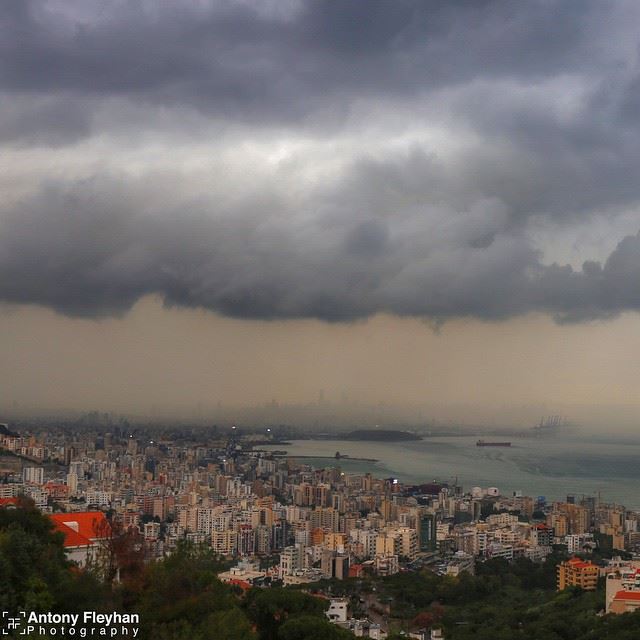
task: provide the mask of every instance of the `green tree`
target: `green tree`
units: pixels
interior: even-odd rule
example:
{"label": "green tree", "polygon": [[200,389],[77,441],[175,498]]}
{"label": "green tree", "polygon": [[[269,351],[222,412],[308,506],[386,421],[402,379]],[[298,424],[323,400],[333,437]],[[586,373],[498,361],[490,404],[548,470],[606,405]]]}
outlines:
{"label": "green tree", "polygon": [[133,611],[140,613],[145,637],[170,639],[183,638],[193,638],[205,640],[249,640],[254,637],[249,622],[240,607],[238,599],[231,589],[216,577],[222,566],[216,555],[206,547],[182,543],[172,555],[147,567],[142,580],[136,591],[127,593],[127,606]]}
{"label": "green tree", "polygon": [[261,640],[275,640],[279,637],[278,632],[281,626],[291,618],[298,616],[312,617],[318,622],[327,621],[323,613],[328,607],[328,602],[293,589],[283,588],[274,588],[270,589],[253,589],[247,596],[245,605],[247,613],[251,621],[256,625]]}
{"label": "green tree", "polygon": [[278,640],[348,640],[354,637],[350,632],[316,616],[310,615],[299,615],[291,618],[282,624],[278,630],[277,636]]}
{"label": "green tree", "polygon": [[12,612],[21,610],[30,611],[72,611],[80,603],[87,608],[95,608],[108,597],[100,584],[91,576],[73,571],[65,556],[62,534],[55,531],[51,520],[40,512],[29,499],[20,499],[17,507],[0,507],[0,609]]}

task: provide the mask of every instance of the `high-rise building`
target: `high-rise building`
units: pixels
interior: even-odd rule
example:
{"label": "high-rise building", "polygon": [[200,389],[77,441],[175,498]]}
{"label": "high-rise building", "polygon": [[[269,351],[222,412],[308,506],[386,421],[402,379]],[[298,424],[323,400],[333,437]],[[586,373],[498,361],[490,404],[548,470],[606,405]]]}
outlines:
{"label": "high-rise building", "polygon": [[349,557],[344,554],[338,553],[329,549],[323,549],[321,557],[321,570],[323,577],[328,578],[344,579],[348,577],[349,569]]}
{"label": "high-rise building", "polygon": [[78,476],[74,473],[68,473],[67,476],[66,483],[67,483],[69,495],[72,496],[77,492],[78,484]]}
{"label": "high-rise building", "polygon": [[556,524],[550,524],[554,527],[556,537],[569,534],[581,534],[585,533],[589,530],[590,522],[590,513],[587,508],[571,503],[566,503],[554,503],[553,513],[549,516],[560,515],[565,516],[567,530],[563,533],[559,533],[560,527]]}
{"label": "high-rise building", "polygon": [[290,576],[294,574],[294,572],[303,568],[304,552],[304,546],[297,544],[296,545],[285,547],[280,555],[280,561],[279,574],[282,579],[285,576]]}
{"label": "high-rise building", "polygon": [[214,552],[225,556],[234,554],[237,549],[237,536],[236,532],[229,530],[224,531],[213,531],[211,535],[211,546]]}
{"label": "high-rise building", "polygon": [[255,553],[255,530],[249,525],[240,525],[238,532],[238,553],[243,556],[252,555]]}
{"label": "high-rise building", "polygon": [[23,470],[23,482],[29,484],[38,484],[40,485],[44,483],[44,469],[41,467],[25,467]]}
{"label": "high-rise building", "polygon": [[437,546],[436,535],[436,516],[432,513],[423,513],[419,519],[419,548],[421,552],[435,551]]}

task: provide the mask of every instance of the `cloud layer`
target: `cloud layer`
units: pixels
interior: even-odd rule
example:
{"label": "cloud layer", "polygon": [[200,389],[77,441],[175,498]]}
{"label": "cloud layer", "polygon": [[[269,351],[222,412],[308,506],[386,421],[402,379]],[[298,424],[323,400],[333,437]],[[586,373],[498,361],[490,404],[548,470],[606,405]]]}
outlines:
{"label": "cloud layer", "polygon": [[[169,304],[202,307],[235,317],[349,320],[384,312],[442,320],[463,315],[495,320],[539,310],[565,322],[605,317],[640,308],[640,179],[640,81],[635,23],[640,10],[634,2],[376,2],[251,3],[43,2],[12,0],[1,5],[0,86],[6,107],[0,117],[0,138],[6,146],[0,210],[0,300],[45,305],[67,315],[96,316],[124,314],[143,295],[158,294]],[[581,229],[600,228],[606,223],[622,234],[603,238],[603,254],[575,265],[575,241]],[[546,255],[555,237],[566,238],[566,260],[554,264]]]}

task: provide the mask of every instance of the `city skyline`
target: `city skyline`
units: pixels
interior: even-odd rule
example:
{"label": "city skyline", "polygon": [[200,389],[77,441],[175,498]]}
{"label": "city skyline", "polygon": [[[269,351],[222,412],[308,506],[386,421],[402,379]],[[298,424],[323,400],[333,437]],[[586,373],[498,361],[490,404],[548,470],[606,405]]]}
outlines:
{"label": "city skyline", "polygon": [[626,640],[640,636],[640,36],[640,2],[629,0],[1,0],[0,16],[0,630],[5,637],[133,638],[140,640],[518,640]]}

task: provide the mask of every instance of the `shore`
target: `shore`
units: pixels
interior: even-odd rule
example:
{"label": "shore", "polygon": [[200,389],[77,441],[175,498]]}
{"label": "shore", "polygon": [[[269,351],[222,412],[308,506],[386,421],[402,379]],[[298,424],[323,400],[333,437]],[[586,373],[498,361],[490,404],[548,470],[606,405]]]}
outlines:
{"label": "shore", "polygon": [[336,461],[345,460],[377,463],[380,460],[373,458],[354,457],[347,455],[342,455],[338,457],[334,456],[312,455],[294,455],[283,452],[274,452],[273,457],[283,457],[295,459],[323,459]]}

